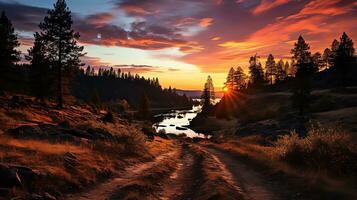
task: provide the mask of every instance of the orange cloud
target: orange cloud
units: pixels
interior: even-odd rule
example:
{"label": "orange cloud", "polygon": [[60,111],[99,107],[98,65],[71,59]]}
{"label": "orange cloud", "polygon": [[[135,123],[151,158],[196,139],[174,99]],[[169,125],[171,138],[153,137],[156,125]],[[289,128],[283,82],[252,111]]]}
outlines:
{"label": "orange cloud", "polygon": [[97,25],[103,25],[107,23],[114,18],[114,15],[110,13],[101,13],[97,14],[91,15],[87,18],[88,22],[89,23]]}
{"label": "orange cloud", "polygon": [[310,2],[301,10],[301,11],[296,14],[289,17],[290,19],[293,18],[298,19],[296,18],[301,18],[306,17],[310,15],[320,15],[335,16],[340,15],[351,12],[356,6],[357,8],[357,2],[352,3],[347,3],[346,4],[344,0],[327,0],[329,1],[323,0],[314,0]]}
{"label": "orange cloud", "polygon": [[215,37],[211,38],[212,41],[216,41],[221,40],[221,37]]}
{"label": "orange cloud", "polygon": [[207,27],[211,25],[212,25],[213,21],[213,18],[204,18],[200,20],[199,25],[202,27]]}
{"label": "orange cloud", "polygon": [[139,6],[133,5],[122,5],[119,7],[125,11],[125,12],[133,14],[140,14],[147,15],[152,13]]}
{"label": "orange cloud", "polygon": [[262,0],[260,4],[252,10],[253,14],[257,15],[272,9],[285,4],[290,2],[292,0]]}

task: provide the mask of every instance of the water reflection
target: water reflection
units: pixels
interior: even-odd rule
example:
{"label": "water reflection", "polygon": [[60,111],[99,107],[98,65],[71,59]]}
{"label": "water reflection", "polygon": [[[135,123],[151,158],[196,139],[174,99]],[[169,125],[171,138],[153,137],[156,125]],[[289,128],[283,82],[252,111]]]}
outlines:
{"label": "water reflection", "polygon": [[180,134],[184,133],[188,137],[192,137],[190,138],[197,137],[203,138],[206,136],[203,134],[197,133],[194,131],[188,128],[190,121],[200,112],[202,107],[200,106],[193,106],[192,110],[187,110],[173,111],[170,113],[157,115],[156,117],[161,117],[164,119],[159,123],[154,124],[154,129],[155,127],[156,131],[165,130],[166,133],[175,134]]}

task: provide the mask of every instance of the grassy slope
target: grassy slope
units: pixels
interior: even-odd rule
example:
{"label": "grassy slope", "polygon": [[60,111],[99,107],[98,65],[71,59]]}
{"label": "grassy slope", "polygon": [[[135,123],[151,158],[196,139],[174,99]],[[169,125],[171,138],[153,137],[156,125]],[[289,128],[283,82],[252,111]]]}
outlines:
{"label": "grassy slope", "polygon": [[[0,118],[0,163],[14,165],[19,165],[29,167],[36,172],[40,177],[28,187],[19,187],[14,190],[15,195],[24,194],[30,191],[36,193],[42,193],[47,192],[55,196],[60,197],[62,193],[68,193],[77,191],[108,178],[125,167],[132,164],[148,160],[155,156],[160,154],[167,149],[172,148],[173,144],[169,141],[156,139],[150,142],[146,141],[145,137],[141,132],[142,124],[134,122],[130,123],[117,117],[116,124],[104,123],[99,119],[103,117],[104,112],[96,113],[86,106],[69,106],[61,110],[52,109],[52,103],[45,107],[37,103],[32,103],[29,105],[16,108],[7,107],[10,102],[10,97],[1,97]],[[7,132],[8,129],[15,128],[22,125],[29,125],[34,126],[43,123],[55,125],[63,121],[67,121],[73,127],[80,129],[92,127],[93,128],[100,128],[114,135],[121,136],[125,136],[131,139],[114,143],[107,141],[98,142],[94,141],[82,140],[79,143],[59,141],[50,141],[42,139],[31,139],[13,138]],[[75,155],[75,162],[73,167],[66,166],[66,155]]]}
{"label": "grassy slope", "polygon": [[[357,160],[357,93],[355,88],[350,88],[342,93],[329,90],[317,90],[312,93],[311,113],[308,120],[304,122],[308,129],[307,138],[302,138],[296,135],[287,136],[283,138],[278,137],[277,134],[288,134],[295,129],[292,124],[296,121],[294,110],[290,106],[289,93],[263,93],[255,95],[244,95],[238,100],[244,108],[241,112],[236,122],[220,120],[210,117],[202,120],[200,126],[208,129],[215,127],[213,139],[219,143],[208,143],[215,147],[231,153],[239,159],[243,159],[264,172],[266,169],[268,174],[283,174],[298,184],[308,183],[307,187],[332,194],[357,197],[354,189],[357,185],[355,172]],[[308,128],[314,124],[318,124],[318,128]]]}

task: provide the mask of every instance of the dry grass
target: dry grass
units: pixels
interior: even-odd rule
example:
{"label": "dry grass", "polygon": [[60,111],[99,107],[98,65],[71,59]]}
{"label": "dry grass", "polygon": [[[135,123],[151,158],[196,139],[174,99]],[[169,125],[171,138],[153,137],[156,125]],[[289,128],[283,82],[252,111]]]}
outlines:
{"label": "dry grass", "polygon": [[[31,190],[36,191],[44,191],[56,193],[57,192],[67,192],[77,188],[81,188],[98,180],[103,172],[114,171],[116,164],[114,160],[107,156],[98,154],[90,149],[83,146],[76,146],[72,144],[51,144],[41,141],[34,141],[14,139],[1,136],[0,153],[0,160],[1,162],[29,167],[39,174],[39,179],[32,183]],[[76,160],[71,169],[65,166],[65,154],[70,153],[76,157]]]}
{"label": "dry grass", "polygon": [[[40,194],[47,192],[58,197],[60,193],[66,193],[77,192],[81,189],[107,178],[115,172],[124,168],[128,165],[144,161],[152,158],[152,155],[156,155],[159,150],[155,149],[152,154],[150,149],[151,147],[159,148],[161,143],[157,141],[151,141],[149,149],[144,135],[141,132],[140,124],[130,124],[118,118],[115,123],[105,123],[100,120],[105,113],[95,113],[84,107],[69,106],[61,110],[52,109],[51,104],[47,107],[35,103],[29,106],[15,109],[7,108],[0,108],[0,162],[5,164],[26,166],[32,169],[39,174],[39,178],[31,184],[31,191]],[[86,140],[80,140],[77,142],[71,142],[28,139],[16,139],[6,135],[6,130],[24,125],[37,125],[42,123],[55,124],[64,121],[68,121],[72,127],[80,129],[99,128],[113,135],[115,140],[94,141]],[[69,153],[75,157],[75,161],[69,167],[65,158]],[[23,188],[25,194],[30,188]],[[17,189],[16,194],[23,193]],[[7,100],[2,99],[5,103]]]}
{"label": "dry grass", "polygon": [[275,148],[273,148],[273,154],[276,159],[284,161],[297,168],[308,169],[320,172],[327,172],[334,175],[353,176],[357,176],[357,142],[353,139],[352,135],[348,133],[335,128],[312,127],[305,138],[300,138],[297,133],[293,132],[289,135],[281,136],[275,143]]}
{"label": "dry grass", "polygon": [[217,144],[207,143],[206,144],[230,153],[250,165],[271,175],[278,174],[284,174],[283,178],[290,177],[291,181],[298,187],[308,187],[320,192],[327,192],[336,195],[340,195],[344,197],[356,197],[357,195],[354,189],[356,184],[356,174],[357,152],[356,139],[350,134],[335,128],[327,128],[315,127],[311,128],[307,136],[303,138],[299,137],[296,133],[280,137],[275,141],[256,135],[224,140]]}

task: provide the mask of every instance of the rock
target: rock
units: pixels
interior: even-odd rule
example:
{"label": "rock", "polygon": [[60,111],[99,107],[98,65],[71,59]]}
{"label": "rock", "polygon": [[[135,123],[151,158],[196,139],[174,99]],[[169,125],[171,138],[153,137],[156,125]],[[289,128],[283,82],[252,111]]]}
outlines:
{"label": "rock", "polygon": [[58,126],[62,128],[68,129],[72,127],[71,126],[69,122],[67,121],[63,121],[59,123]]}
{"label": "rock", "polygon": [[21,186],[22,184],[21,180],[19,176],[16,171],[12,168],[6,165],[2,164],[0,164],[0,175],[1,179],[0,184],[0,188],[11,188],[15,186]]}
{"label": "rock", "polygon": [[26,199],[31,200],[43,200],[43,197],[41,195],[37,194],[32,194]]}
{"label": "rock", "polygon": [[77,158],[73,153],[67,152],[64,155],[64,167],[65,167],[70,170],[74,170],[76,165],[78,164],[78,162]]}
{"label": "rock", "polygon": [[43,197],[44,200],[57,200],[57,198],[53,196],[46,192]]}
{"label": "rock", "polygon": [[25,185],[29,185],[33,183],[39,175],[34,171],[31,168],[22,166],[14,165],[9,166],[14,169],[16,169],[17,173],[20,178],[21,182]]}

